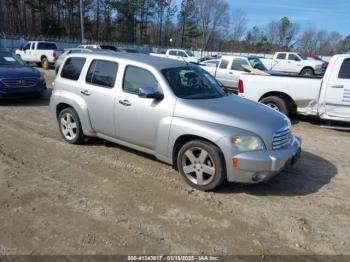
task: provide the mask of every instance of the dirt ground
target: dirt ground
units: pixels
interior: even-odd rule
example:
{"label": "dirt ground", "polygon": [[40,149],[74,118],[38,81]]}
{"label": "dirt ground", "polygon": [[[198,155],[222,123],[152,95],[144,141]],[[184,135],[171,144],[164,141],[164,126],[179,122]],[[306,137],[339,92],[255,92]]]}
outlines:
{"label": "dirt ground", "polygon": [[[317,121],[306,118],[295,119],[294,132],[303,138],[303,153],[298,167],[284,172],[266,183],[255,185],[228,184],[216,192],[206,193],[195,191],[185,184],[178,173],[169,166],[158,161],[151,157],[99,139],[91,139],[82,146],[69,145],[61,138],[56,124],[48,113],[49,90],[43,100],[0,102],[0,254],[207,254],[211,255],[244,254],[350,254],[350,133],[320,128]],[[53,71],[45,71],[49,85],[53,79]]]}

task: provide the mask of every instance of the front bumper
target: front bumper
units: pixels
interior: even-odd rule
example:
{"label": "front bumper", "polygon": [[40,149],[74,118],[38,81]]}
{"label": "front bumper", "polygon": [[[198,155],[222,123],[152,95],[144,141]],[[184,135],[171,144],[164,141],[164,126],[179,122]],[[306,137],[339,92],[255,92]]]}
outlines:
{"label": "front bumper", "polygon": [[47,88],[46,83],[44,82],[39,85],[34,87],[26,88],[1,88],[0,91],[0,99],[13,99],[26,98],[35,97],[39,96],[43,94]]}
{"label": "front bumper", "polygon": [[295,165],[298,161],[300,157],[301,151],[301,139],[297,137],[293,137],[293,140],[290,145],[281,149],[277,150],[266,150],[262,151],[241,153],[233,157],[230,161],[232,167],[234,158],[238,166],[232,168],[228,168],[228,181],[232,182],[247,183],[258,183],[267,180],[281,172],[286,167]]}

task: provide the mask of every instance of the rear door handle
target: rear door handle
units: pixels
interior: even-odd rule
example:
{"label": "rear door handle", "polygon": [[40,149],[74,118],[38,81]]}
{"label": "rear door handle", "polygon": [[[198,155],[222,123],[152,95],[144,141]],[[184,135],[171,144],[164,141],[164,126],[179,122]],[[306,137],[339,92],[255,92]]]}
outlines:
{"label": "rear door handle", "polygon": [[81,95],[82,94],[86,96],[90,96],[90,94],[88,90],[83,90],[85,91],[81,91]]}
{"label": "rear door handle", "polygon": [[341,89],[345,87],[342,85],[335,85],[331,86],[331,88],[334,88]]}
{"label": "rear door handle", "polygon": [[119,100],[119,103],[124,106],[131,106],[131,103],[127,100]]}

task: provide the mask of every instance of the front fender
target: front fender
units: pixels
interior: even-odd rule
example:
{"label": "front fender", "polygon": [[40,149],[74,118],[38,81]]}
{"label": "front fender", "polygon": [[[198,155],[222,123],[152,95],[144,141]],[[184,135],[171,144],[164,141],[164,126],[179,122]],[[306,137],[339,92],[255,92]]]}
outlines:
{"label": "front fender", "polygon": [[92,127],[90,119],[87,105],[84,99],[81,97],[77,95],[70,92],[68,92],[64,90],[56,90],[58,91],[54,91],[51,97],[50,104],[50,111],[53,116],[57,121],[57,109],[60,104],[64,104],[68,105],[74,109],[77,113],[79,117],[83,131],[84,134],[88,136],[94,136],[96,135]]}

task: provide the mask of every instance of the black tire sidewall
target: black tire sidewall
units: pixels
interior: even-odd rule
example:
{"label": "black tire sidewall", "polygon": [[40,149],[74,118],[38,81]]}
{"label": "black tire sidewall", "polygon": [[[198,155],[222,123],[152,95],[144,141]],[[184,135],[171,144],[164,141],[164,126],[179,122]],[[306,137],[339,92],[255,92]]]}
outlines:
{"label": "black tire sidewall", "polygon": [[272,97],[267,97],[261,100],[260,102],[266,105],[266,104],[271,103],[269,104],[274,104],[278,107],[279,111],[280,112],[286,115],[290,114],[289,113],[289,110],[286,101],[282,98],[275,96],[270,96]]}
{"label": "black tire sidewall", "polygon": [[[83,133],[79,117],[75,110],[72,108],[65,108],[67,109],[63,109],[60,113],[58,119],[59,130],[62,136],[68,143],[75,144],[79,144],[83,141],[85,137]],[[62,117],[65,113],[67,113],[71,114],[74,120],[77,124],[77,133],[76,137],[72,140],[68,140],[64,135],[62,131],[60,122]]]}
{"label": "black tire sidewall", "polygon": [[[313,74],[314,76],[314,70],[310,68],[306,68],[301,71],[301,75],[307,76],[308,75],[312,76]],[[305,72],[308,72],[309,70],[310,74],[305,74]]]}
{"label": "black tire sidewall", "polygon": [[[177,156],[177,167],[181,175],[186,182],[188,184],[192,187],[199,190],[204,191],[211,191],[217,188],[227,179],[226,172],[226,166],[223,155],[221,151],[218,147],[211,143],[205,141],[199,140],[195,140],[187,143],[181,148]],[[187,150],[195,147],[202,148],[208,152],[213,159],[216,171],[214,178],[208,185],[203,186],[197,185],[191,182],[187,177],[182,168],[182,158]]]}
{"label": "black tire sidewall", "polygon": [[47,58],[45,57],[43,58],[42,58],[41,62],[42,66],[44,69],[48,69],[49,67],[49,63]]}

